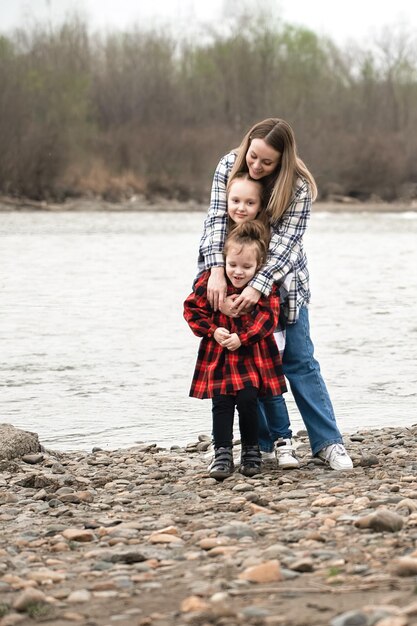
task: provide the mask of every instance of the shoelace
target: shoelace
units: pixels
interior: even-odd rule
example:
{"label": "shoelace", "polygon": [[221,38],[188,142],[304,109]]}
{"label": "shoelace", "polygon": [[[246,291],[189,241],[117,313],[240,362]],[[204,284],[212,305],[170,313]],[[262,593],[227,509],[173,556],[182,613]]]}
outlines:
{"label": "shoelace", "polygon": [[334,444],[329,454],[329,459],[334,456],[346,456],[346,454],[347,454],[345,450],[341,445],[342,444]]}
{"label": "shoelace", "polygon": [[280,457],[289,456],[296,457],[296,453],[294,449],[292,448],[287,448],[280,450],[278,448],[277,452],[277,456]]}

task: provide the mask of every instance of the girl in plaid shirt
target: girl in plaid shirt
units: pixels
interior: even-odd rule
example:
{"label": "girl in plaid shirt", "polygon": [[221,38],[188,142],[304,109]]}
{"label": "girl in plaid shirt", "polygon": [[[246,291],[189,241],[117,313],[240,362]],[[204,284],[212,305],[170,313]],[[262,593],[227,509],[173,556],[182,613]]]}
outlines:
{"label": "girl in plaid shirt", "polygon": [[[278,118],[269,118],[254,125],[244,137],[240,147],[221,158],[214,175],[210,207],[205,223],[199,251],[199,270],[211,273],[206,287],[208,300],[214,311],[225,306],[227,287],[224,271],[223,249],[227,231],[226,191],[228,180],[239,172],[248,172],[252,179],[263,182],[268,202],[266,208],[272,231],[266,263],[258,270],[242,292],[234,301],[229,313],[236,315],[249,311],[262,297],[270,294],[275,284],[282,285],[290,276],[287,299],[282,305],[286,318],[286,343],[282,361],[285,374],[309,435],[312,452],[336,470],[347,470],[354,466],[343,445],[342,437],[337,425],[331,401],[317,361],[314,356],[314,347],[310,337],[308,306],[310,296],[307,260],[303,247],[303,237],[310,215],[312,202],[318,194],[314,178],[298,155],[293,130],[287,122]],[[299,467],[292,445],[288,413],[283,399],[279,396],[275,399],[260,402],[260,407],[270,431],[275,431],[272,441],[267,430],[261,443],[266,452],[273,447],[273,438],[280,467]]]}
{"label": "girl in plaid shirt", "polygon": [[[209,475],[219,480],[229,477],[234,470],[232,450],[234,407],[238,409],[242,449],[240,470],[244,475],[252,476],[261,471],[261,458],[258,445],[258,395],[278,396],[286,390],[285,381],[282,372],[280,355],[273,334],[278,322],[279,308],[278,289],[274,286],[269,295],[261,297],[251,313],[235,317],[225,315],[220,310],[214,311],[207,298],[207,288],[210,272],[206,271],[197,278],[193,291],[184,302],[184,316],[194,333],[202,338],[199,349],[190,395],[199,398],[212,398],[213,424],[213,434],[215,454]],[[265,262],[269,237],[267,227],[259,220],[241,222],[243,212],[254,212],[253,218],[261,207],[261,192],[259,183],[238,177],[232,184],[229,191],[229,201],[241,207],[231,216],[235,225],[226,240],[224,252],[228,294],[239,294]]]}

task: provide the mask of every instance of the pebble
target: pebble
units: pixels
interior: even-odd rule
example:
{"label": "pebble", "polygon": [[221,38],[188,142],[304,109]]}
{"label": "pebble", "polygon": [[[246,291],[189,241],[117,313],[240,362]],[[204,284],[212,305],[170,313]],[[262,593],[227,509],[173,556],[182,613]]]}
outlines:
{"label": "pebble", "polygon": [[45,594],[41,591],[37,589],[28,587],[30,588],[25,589],[21,594],[17,596],[13,603],[13,607],[16,611],[23,612],[31,605],[38,602],[44,603],[46,602],[46,598]]}
{"label": "pebble", "polygon": [[0,621],[0,626],[14,626],[22,622],[26,619],[25,615],[20,614],[16,613],[11,613],[3,617]]}
{"label": "pebble", "polygon": [[73,528],[69,528],[64,530],[62,534],[64,538],[70,541],[83,542],[89,542],[94,541],[95,537],[92,531],[88,530]]}
{"label": "pebble", "polygon": [[283,578],[280,568],[280,563],[276,560],[272,560],[261,563],[261,564],[246,568],[239,576],[239,579],[243,580],[247,580],[254,583],[268,583],[282,580]]}
{"label": "pebble", "polygon": [[337,617],[330,622],[330,626],[369,626],[369,623],[367,615],[360,611],[349,611]]}
{"label": "pebble", "polygon": [[401,558],[394,560],[393,565],[393,572],[398,576],[413,576],[417,575],[417,558],[414,558],[405,556]]}
{"label": "pebble", "polygon": [[26,454],[21,457],[22,461],[28,464],[32,464],[33,465],[41,463],[44,459],[44,455],[42,454]]}
{"label": "pebble", "polygon": [[382,509],[375,513],[364,517],[362,517],[355,522],[355,526],[359,528],[370,528],[376,531],[385,531],[394,532],[399,531],[403,527],[404,519],[399,515],[393,511]]}
{"label": "pebble", "polygon": [[305,431],[294,437],[302,466],[297,470],[280,470],[272,463],[266,464],[262,475],[247,479],[237,472],[221,483],[207,477],[207,451],[212,443],[206,434],[185,447],[171,446],[170,451],[146,442],[123,450],[64,453],[51,451],[33,452],[7,462],[0,477],[0,626],[10,626],[29,619],[30,606],[39,604],[54,612],[44,618],[55,623],[76,623],[103,626],[116,623],[126,626],[246,625],[337,626],[411,626],[417,622],[417,604],[414,593],[417,562],[417,427],[363,430],[344,439],[355,463],[352,472],[338,473],[311,459]]}
{"label": "pebble", "polygon": [[209,604],[200,597],[198,596],[189,596],[182,601],[179,609],[183,612],[190,612],[201,611],[205,610],[209,608]]}
{"label": "pebble", "polygon": [[68,595],[66,602],[70,603],[84,603],[89,602],[91,598],[91,594],[88,590],[84,589],[79,590],[74,591]]}

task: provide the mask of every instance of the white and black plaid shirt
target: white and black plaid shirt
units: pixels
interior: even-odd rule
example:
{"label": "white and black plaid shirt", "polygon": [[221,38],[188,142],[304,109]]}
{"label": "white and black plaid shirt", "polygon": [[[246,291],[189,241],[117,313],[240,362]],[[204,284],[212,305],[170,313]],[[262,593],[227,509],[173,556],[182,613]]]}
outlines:
{"label": "white and black plaid shirt", "polygon": [[[285,282],[285,289],[282,294],[282,303],[287,323],[293,323],[297,320],[300,307],[309,303],[310,296],[308,267],[302,240],[311,212],[312,199],[309,184],[303,179],[299,179],[293,198],[286,211],[278,221],[271,224],[271,239],[267,262],[248,284],[268,296],[274,281],[281,285]],[[228,226],[227,213],[226,190],[228,178],[236,157],[232,151],[221,159],[214,174],[209,211],[204,223],[204,231],[200,242],[198,263],[199,273],[214,266],[224,266],[223,249]],[[291,273],[291,278],[285,279]]]}

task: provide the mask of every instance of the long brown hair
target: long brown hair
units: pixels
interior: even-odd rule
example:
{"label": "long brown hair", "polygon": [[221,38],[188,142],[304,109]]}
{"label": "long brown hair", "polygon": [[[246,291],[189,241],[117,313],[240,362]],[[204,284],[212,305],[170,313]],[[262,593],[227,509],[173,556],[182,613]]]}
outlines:
{"label": "long brown hair", "polygon": [[294,133],[290,125],[284,120],[277,118],[268,118],[254,125],[245,135],[239,147],[235,150],[237,156],[229,177],[235,176],[239,172],[248,172],[248,167],[246,161],[246,155],[253,139],[262,139],[275,150],[281,154],[280,162],[275,172],[265,178],[265,183],[271,190],[266,210],[272,223],[278,221],[289,206],[293,196],[298,178],[302,178],[306,180],[310,188],[313,201],[317,196],[317,188],[314,178],[302,160],[298,157]]}

